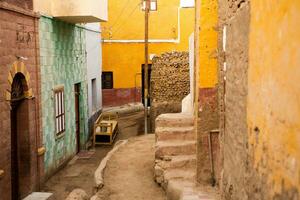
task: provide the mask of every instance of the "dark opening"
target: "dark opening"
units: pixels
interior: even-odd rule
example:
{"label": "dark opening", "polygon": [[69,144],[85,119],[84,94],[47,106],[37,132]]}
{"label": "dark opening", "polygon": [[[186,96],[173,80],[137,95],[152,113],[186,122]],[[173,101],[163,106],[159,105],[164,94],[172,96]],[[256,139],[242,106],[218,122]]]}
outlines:
{"label": "dark opening", "polygon": [[102,89],[113,89],[113,72],[102,72]]}
{"label": "dark opening", "polygon": [[[144,90],[145,84],[144,79],[145,75],[144,72],[145,64],[142,64],[141,70],[142,72],[142,102],[145,107],[144,96]],[[151,72],[152,64],[148,64],[148,89],[149,89],[148,93],[150,96],[150,86]],[[148,106],[150,106],[150,99],[148,96]]]}

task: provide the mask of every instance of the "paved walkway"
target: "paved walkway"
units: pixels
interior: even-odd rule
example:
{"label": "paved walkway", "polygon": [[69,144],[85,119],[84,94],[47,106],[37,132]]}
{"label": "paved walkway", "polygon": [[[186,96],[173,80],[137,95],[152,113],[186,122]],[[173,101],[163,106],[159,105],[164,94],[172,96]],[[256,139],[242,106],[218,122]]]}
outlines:
{"label": "paved walkway", "polygon": [[165,194],[163,190],[154,182],[153,170],[154,162],[154,149],[155,137],[152,133],[152,135],[142,136],[136,137],[129,140],[128,143],[123,146],[113,155],[108,163],[106,170],[105,169],[104,182],[105,186],[98,192],[98,196],[97,200],[165,200]]}

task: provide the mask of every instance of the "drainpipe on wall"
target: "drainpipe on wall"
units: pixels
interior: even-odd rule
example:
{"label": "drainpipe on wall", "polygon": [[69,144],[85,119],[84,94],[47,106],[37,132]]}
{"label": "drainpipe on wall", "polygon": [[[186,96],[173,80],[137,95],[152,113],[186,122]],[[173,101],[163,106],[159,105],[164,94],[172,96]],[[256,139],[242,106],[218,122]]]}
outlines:
{"label": "drainpipe on wall", "polygon": [[40,148],[40,134],[39,136],[40,130],[40,111],[38,103],[41,97],[40,86],[38,76],[39,78],[38,74],[40,70],[39,55],[39,50],[38,52],[39,47],[37,45],[39,37],[37,27],[38,29],[38,24],[37,26],[39,15],[37,19],[36,17],[34,20],[35,42],[35,51],[36,57],[35,55],[36,63],[36,82],[37,94],[39,94],[35,100],[35,104],[36,112],[35,110],[36,126],[36,141],[37,169],[37,187],[39,191],[41,189],[41,185],[40,162],[40,156],[44,155],[45,149],[44,147]]}

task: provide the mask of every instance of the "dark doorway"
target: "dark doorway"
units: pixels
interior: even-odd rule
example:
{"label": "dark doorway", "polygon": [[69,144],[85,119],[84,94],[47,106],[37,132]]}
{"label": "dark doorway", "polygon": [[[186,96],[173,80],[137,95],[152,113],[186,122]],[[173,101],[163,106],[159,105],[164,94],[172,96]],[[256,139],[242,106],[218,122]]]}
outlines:
{"label": "dark doorway", "polygon": [[[142,95],[142,101],[143,105],[145,105],[144,98],[144,90],[145,84],[144,79],[145,75],[144,72],[145,64],[142,64],[141,70],[142,72],[142,93],[141,91]],[[148,83],[149,90],[148,92],[150,96],[150,86],[151,72],[152,64],[148,64]],[[150,106],[150,98],[148,98],[148,106]]]}
{"label": "dark doorway", "polygon": [[29,118],[28,105],[28,100],[25,99],[24,91],[28,90],[25,78],[23,74],[17,73],[13,79],[11,97],[11,189],[12,187],[11,194],[12,200],[19,200],[23,198],[30,193],[30,152],[29,125],[28,116]]}
{"label": "dark doorway", "polygon": [[75,97],[75,116],[76,130],[76,134],[77,150],[77,154],[80,150],[80,83],[74,85]]}

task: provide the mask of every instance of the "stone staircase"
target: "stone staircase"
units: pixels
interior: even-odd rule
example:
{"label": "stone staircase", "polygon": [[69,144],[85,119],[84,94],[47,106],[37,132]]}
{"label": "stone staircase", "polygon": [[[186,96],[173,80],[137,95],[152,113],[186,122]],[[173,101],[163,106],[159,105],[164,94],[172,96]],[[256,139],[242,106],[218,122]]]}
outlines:
{"label": "stone staircase", "polygon": [[167,114],[163,114],[157,117],[156,122],[156,127],[155,132],[156,136],[155,163],[154,171],[155,177],[155,181],[162,186],[162,187],[166,192],[168,200],[211,200],[215,199],[213,193],[208,191],[209,189],[204,193],[202,188],[197,187],[196,182],[196,136],[194,128],[193,116],[187,113],[171,113]]}

